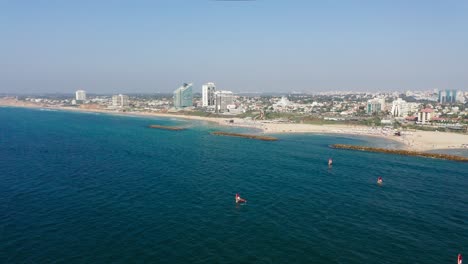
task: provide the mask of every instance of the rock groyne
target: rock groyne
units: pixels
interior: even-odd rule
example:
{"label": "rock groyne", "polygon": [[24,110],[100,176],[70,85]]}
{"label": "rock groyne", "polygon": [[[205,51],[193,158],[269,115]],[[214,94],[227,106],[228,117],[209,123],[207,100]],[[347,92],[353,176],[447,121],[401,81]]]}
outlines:
{"label": "rock groyne", "polygon": [[446,154],[431,153],[416,151],[389,149],[372,147],[352,145],[339,144],[335,144],[330,146],[333,148],[338,149],[359,150],[357,151],[375,152],[393,154],[409,156],[417,156],[430,158],[450,160],[462,162],[468,162],[468,157],[459,156]]}
{"label": "rock groyne", "polygon": [[266,141],[277,141],[278,139],[274,137],[268,136],[255,135],[249,134],[233,133],[227,132],[215,131],[210,134],[224,136],[239,137],[253,139],[261,140]]}
{"label": "rock groyne", "polygon": [[185,130],[187,128],[181,127],[170,126],[154,125],[149,125],[149,128],[156,129],[168,130],[175,131]]}

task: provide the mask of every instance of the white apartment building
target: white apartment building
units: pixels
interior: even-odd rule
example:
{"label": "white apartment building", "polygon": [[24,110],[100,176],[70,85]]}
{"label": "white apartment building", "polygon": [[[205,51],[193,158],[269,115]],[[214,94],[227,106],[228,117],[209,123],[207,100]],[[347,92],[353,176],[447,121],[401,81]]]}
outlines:
{"label": "white apartment building", "polygon": [[458,91],[456,97],[456,101],[460,103],[465,103],[465,97],[463,92],[462,91]]}
{"label": "white apartment building", "polygon": [[86,91],[82,90],[77,90],[75,93],[75,97],[76,95],[75,99],[78,101],[85,101],[86,99]]}
{"label": "white apartment building", "polygon": [[215,84],[210,82],[203,85],[202,86],[202,106],[204,107],[215,106],[215,102],[216,100],[215,96],[216,88]]}
{"label": "white apartment building", "polygon": [[392,116],[397,117],[404,117],[408,116],[408,103],[400,98],[398,98],[398,99],[392,102],[392,107],[391,112]]}
{"label": "white apartment building", "polygon": [[130,106],[129,105],[129,98],[127,95],[119,94],[117,95],[113,95],[112,98],[112,106],[116,108],[121,108]]}

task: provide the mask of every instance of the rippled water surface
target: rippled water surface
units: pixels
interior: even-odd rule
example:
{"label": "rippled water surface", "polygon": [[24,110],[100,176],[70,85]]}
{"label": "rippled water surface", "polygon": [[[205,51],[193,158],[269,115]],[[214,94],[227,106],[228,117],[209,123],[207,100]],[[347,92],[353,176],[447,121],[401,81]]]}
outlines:
{"label": "rippled water surface", "polygon": [[[0,109],[0,263],[7,263],[261,263],[456,263],[456,255],[461,252],[468,256],[468,164],[421,158],[330,149],[328,144],[339,143],[392,145],[384,141],[320,135],[281,135],[277,143],[209,135],[210,130],[218,129],[206,123],[160,119],[5,108]],[[147,124],[186,125],[191,128],[184,131],[166,131],[146,128]],[[234,195],[237,191],[249,201],[244,205],[234,205]],[[380,187],[375,184],[378,176],[384,177],[384,185]],[[333,169],[327,167],[327,157],[334,157]]]}

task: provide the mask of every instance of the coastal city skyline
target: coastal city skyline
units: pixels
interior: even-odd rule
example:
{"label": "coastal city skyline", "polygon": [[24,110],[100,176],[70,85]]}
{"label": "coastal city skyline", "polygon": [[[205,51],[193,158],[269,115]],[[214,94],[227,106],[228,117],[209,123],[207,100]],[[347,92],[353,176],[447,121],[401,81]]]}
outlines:
{"label": "coastal city skyline", "polygon": [[[117,94],[105,95],[89,94],[84,90],[76,90],[73,99],[68,95],[53,95],[5,96],[0,100],[0,104],[16,106],[41,107],[85,111],[105,111],[121,113],[170,114],[189,116],[242,118],[237,125],[257,126],[265,122],[270,123],[302,123],[306,120],[313,123],[354,124],[378,128],[380,132],[386,134],[389,128],[395,129],[396,133],[401,135],[401,129],[431,130],[435,131],[444,130],[448,132],[463,132],[468,131],[468,113],[465,104],[468,100],[468,92],[452,89],[421,91],[361,93],[357,92],[330,92],[311,94],[296,93],[286,95],[236,94],[231,91],[220,89],[213,81],[201,85],[202,93],[193,93],[193,83],[183,83],[170,94]],[[466,143],[460,147],[467,148]]]}
{"label": "coastal city skyline", "polygon": [[468,80],[465,70],[468,66],[467,36],[464,25],[468,24],[468,2],[451,1],[377,1],[335,3],[296,1],[293,5],[285,1],[183,1],[182,6],[172,1],[108,4],[104,1],[99,3],[43,2],[24,5],[16,1],[0,2],[0,27],[3,33],[0,52],[2,59],[0,66],[0,93],[66,93],[81,88],[99,93],[149,93],[153,92],[168,93],[182,80],[199,85],[214,80],[218,85],[234,92],[316,92],[344,90],[369,91],[444,89],[467,90]]}

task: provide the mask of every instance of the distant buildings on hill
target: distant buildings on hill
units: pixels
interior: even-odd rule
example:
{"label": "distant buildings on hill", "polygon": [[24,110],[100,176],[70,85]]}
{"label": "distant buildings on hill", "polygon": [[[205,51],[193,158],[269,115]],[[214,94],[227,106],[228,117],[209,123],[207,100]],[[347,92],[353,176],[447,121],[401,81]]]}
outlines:
{"label": "distant buildings on hill", "polygon": [[456,102],[457,90],[443,90],[439,91],[439,97],[438,99],[439,103],[443,104],[446,103],[454,103]]}
{"label": "distant buildings on hill", "polygon": [[[348,120],[364,118],[361,113],[365,112],[370,119],[376,113],[381,120],[381,124],[391,124],[395,121],[401,124],[412,122],[416,125],[432,126],[436,125],[466,123],[467,108],[462,105],[468,97],[468,93],[452,89],[424,91],[408,91],[404,94],[398,93],[361,93],[346,95],[333,96],[331,102],[326,96],[323,98],[303,95],[286,97],[236,96],[232,91],[218,90],[214,82],[208,82],[201,86],[202,98],[193,98],[193,83],[185,83],[173,92],[173,98],[167,97],[159,99],[136,98],[131,102],[132,110],[165,111],[177,111],[183,109],[190,111],[216,113],[226,115],[235,115],[249,112],[253,115],[266,112],[302,114],[314,116],[328,120]],[[129,96],[121,94],[110,96],[93,96],[88,99],[85,90],[76,90],[74,99],[65,100],[63,104],[76,105],[81,108],[107,108],[121,111],[130,109]],[[31,99],[38,103],[50,102],[54,100]]]}
{"label": "distant buildings on hill", "polygon": [[283,96],[282,97],[278,103],[276,103],[276,106],[286,107],[291,105],[291,103],[288,99],[287,97]]}
{"label": "distant buildings on hill", "polygon": [[447,90],[443,90],[439,91],[438,98],[438,102],[442,104],[447,104],[458,103],[465,103],[465,99],[463,95],[463,92],[452,89],[445,89]]}
{"label": "distant buildings on hill", "polygon": [[209,115],[214,112],[221,115],[237,115],[244,114],[244,118],[256,120],[261,120],[268,116],[270,119],[274,117],[291,119],[295,122],[300,122],[320,120],[356,122],[366,124],[373,124],[378,119],[380,125],[408,126],[455,129],[459,130],[464,129],[468,131],[468,109],[465,102],[468,98],[468,92],[453,90],[407,91],[406,93],[394,92],[361,93],[343,92],[338,94],[310,95],[305,94],[284,96],[274,95],[235,95],[232,91],[218,90],[213,81],[201,85],[202,96],[193,97],[192,83],[186,83],[174,91],[174,95],[136,95],[131,97],[121,94],[111,96],[107,95],[98,95],[88,96],[84,90],[77,90],[72,98],[63,98],[51,96],[41,97],[28,97],[15,100],[45,106],[72,107],[86,109],[107,109],[113,111],[156,112],[166,113],[181,110],[190,111],[195,115]]}
{"label": "distant buildings on hill", "polygon": [[184,83],[184,84],[173,92],[174,96],[174,107],[177,109],[194,106],[193,105],[193,99],[192,88],[193,84],[191,83]]}

